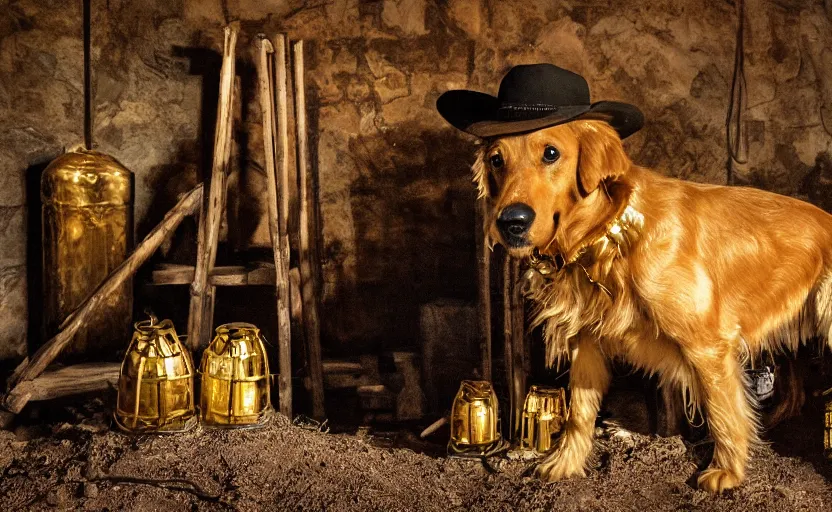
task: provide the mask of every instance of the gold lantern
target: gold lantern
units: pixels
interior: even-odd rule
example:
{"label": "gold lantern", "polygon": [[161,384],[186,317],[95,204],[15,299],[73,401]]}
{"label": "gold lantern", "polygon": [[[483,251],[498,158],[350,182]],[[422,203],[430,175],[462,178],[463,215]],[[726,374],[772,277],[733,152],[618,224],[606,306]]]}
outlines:
{"label": "gold lantern", "polygon": [[532,385],[524,402],[521,424],[520,448],[543,454],[549,451],[557,434],[561,431],[566,420],[567,410],[565,396],[565,390],[561,388],[549,388]]}
{"label": "gold lantern", "polygon": [[499,431],[499,409],[497,397],[489,381],[481,381],[463,380],[453,403],[451,415],[451,437],[448,447],[449,453],[456,454],[468,453],[477,454],[484,454],[493,453],[496,446],[501,445],[501,439]]}
{"label": "gold lantern", "polygon": [[[41,179],[43,246],[44,318],[47,339],[55,334],[61,324],[128,255],[133,243],[133,174],[115,159],[98,151],[71,151],[57,158],[44,170]],[[70,358],[105,349],[116,349],[129,336],[132,314],[132,283],[128,280],[121,289],[103,298],[106,302],[64,349],[62,353]]]}
{"label": "gold lantern", "polygon": [[824,454],[827,460],[832,461],[832,387],[822,394],[825,398],[824,445]]}
{"label": "gold lantern", "polygon": [[126,431],[136,433],[159,432],[175,432],[187,430],[196,424],[194,397],[194,375],[191,355],[179,340],[170,319],[156,323],[153,319],[135,323],[135,332],[121,368],[118,386],[118,395],[115,419],[119,427]]}
{"label": "gold lantern", "polygon": [[266,418],[267,413],[271,410],[268,361],[262,336],[256,326],[246,323],[232,323],[218,326],[215,337],[203,354],[200,367],[201,382],[200,408],[202,421],[207,425],[227,427],[256,425]]}

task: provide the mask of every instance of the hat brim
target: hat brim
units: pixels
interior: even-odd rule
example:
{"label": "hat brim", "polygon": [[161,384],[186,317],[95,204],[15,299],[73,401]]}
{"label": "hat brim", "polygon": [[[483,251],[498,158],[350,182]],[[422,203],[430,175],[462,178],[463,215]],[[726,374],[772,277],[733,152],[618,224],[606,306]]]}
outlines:
{"label": "hat brim", "polygon": [[533,119],[504,121],[498,119],[499,100],[493,96],[475,91],[461,90],[452,90],[444,93],[437,99],[436,106],[441,116],[456,128],[481,138],[486,138],[523,133],[582,119],[604,120],[614,128],[622,139],[638,131],[644,125],[644,116],[638,108],[626,103],[610,101],[602,101],[587,105],[563,106],[553,113],[544,117]]}

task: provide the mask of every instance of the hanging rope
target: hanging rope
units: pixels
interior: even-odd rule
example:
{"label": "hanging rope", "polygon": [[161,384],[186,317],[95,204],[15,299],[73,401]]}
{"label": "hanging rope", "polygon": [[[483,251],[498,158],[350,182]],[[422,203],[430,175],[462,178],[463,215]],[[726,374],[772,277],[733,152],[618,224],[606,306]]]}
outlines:
{"label": "hanging rope", "polygon": [[84,143],[85,149],[92,150],[92,105],[91,82],[91,0],[83,0],[83,55],[84,89]]}
{"label": "hanging rope", "polygon": [[736,49],[730,102],[726,125],[727,146],[729,155],[727,167],[727,184],[734,184],[737,173],[743,174],[747,170],[748,148],[748,138],[743,116],[747,101],[746,82],[744,72],[744,26],[745,22],[744,7],[744,0],[735,0],[738,23],[736,37]]}

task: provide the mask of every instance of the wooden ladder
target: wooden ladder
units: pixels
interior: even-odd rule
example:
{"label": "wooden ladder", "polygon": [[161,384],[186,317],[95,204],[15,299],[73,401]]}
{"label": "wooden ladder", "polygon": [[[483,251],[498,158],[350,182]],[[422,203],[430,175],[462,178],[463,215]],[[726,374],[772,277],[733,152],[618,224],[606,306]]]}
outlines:
{"label": "wooden ladder", "polygon": [[[275,285],[277,303],[279,368],[278,381],[280,412],[292,419],[291,329],[289,261],[290,253],[287,219],[289,215],[289,183],[286,42],[285,34],[276,36],[276,58],[272,59],[275,49],[269,40],[261,35],[258,68],[259,95],[262,113],[269,210],[268,215],[274,262],[252,268],[215,266],[222,214],[226,207],[227,178],[232,144],[232,117],[234,97],[235,57],[238,23],[231,23],[225,32],[213,160],[208,192],[204,197],[198,229],[196,266],[168,265],[153,271],[152,282],[158,285],[190,284],[191,293],[188,326],[188,343],[192,351],[209,345],[213,327],[215,295],[217,286]],[[312,400],[312,417],[324,419],[323,380],[317,310],[309,247],[308,194],[306,144],[305,99],[303,92],[303,65],[302,40],[295,43],[295,101],[298,150],[298,173],[300,196],[300,265],[302,302],[309,375],[307,382]],[[276,92],[272,79],[276,75]],[[280,169],[279,184],[276,162]],[[275,91],[277,107],[275,112]]]}

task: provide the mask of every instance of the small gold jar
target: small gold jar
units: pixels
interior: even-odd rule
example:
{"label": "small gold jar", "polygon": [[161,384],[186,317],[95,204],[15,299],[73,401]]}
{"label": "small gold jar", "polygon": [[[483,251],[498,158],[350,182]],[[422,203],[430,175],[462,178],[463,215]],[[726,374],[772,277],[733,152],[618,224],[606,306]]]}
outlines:
{"label": "small gold jar", "polygon": [[499,407],[497,397],[489,381],[481,381],[463,380],[453,403],[450,421],[451,425],[451,437],[448,447],[449,453],[456,454],[466,453],[485,454],[493,451],[494,447],[502,442],[499,431]]}
{"label": "small gold jar", "polygon": [[520,448],[533,451],[539,454],[544,454],[550,450],[553,445],[554,440],[560,432],[566,420],[567,410],[565,396],[565,390],[561,388],[550,388],[532,385],[525,400],[521,423]]}
{"label": "small gold jar", "polygon": [[231,323],[219,326],[216,330],[216,335],[203,354],[200,367],[201,381],[200,412],[203,423],[210,426],[233,427],[251,426],[261,423],[271,409],[268,358],[260,331],[256,326],[246,323]]}
{"label": "small gold jar", "polygon": [[194,371],[191,355],[180,341],[170,320],[157,322],[152,319],[136,323],[133,338],[122,365],[118,385],[118,395],[115,419],[121,429],[133,433],[174,432],[187,430],[196,424],[194,396]]}

